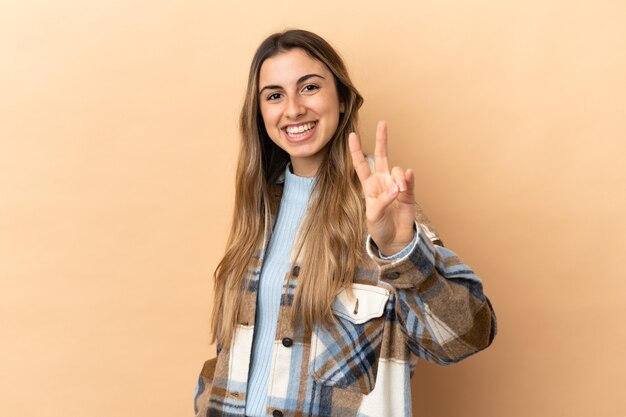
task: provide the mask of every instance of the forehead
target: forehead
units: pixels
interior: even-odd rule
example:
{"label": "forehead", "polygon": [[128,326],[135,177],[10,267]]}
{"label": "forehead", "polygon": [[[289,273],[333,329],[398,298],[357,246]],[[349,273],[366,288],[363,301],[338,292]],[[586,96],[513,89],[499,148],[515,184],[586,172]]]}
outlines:
{"label": "forehead", "polygon": [[331,72],[324,64],[308,55],[303,49],[295,48],[278,54],[265,60],[260,68],[259,77],[259,84],[262,86],[268,84],[272,84],[285,85],[296,82],[301,75],[312,74],[317,74],[329,79]]}

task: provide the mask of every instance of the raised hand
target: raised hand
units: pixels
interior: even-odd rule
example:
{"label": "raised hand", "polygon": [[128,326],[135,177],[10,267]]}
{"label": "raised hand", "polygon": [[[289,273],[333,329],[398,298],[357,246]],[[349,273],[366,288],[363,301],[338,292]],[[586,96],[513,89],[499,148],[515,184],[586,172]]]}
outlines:
{"label": "raised hand", "polygon": [[393,167],[389,172],[387,153],[387,122],[381,121],[377,125],[375,152],[375,169],[372,173],[361,149],[360,139],[356,133],[352,132],[349,136],[349,145],[353,163],[364,192],[366,204],[366,218],[368,231],[383,255],[389,256],[400,251],[412,241],[414,234],[415,205],[414,186],[414,174],[410,168],[405,171],[398,167]]}

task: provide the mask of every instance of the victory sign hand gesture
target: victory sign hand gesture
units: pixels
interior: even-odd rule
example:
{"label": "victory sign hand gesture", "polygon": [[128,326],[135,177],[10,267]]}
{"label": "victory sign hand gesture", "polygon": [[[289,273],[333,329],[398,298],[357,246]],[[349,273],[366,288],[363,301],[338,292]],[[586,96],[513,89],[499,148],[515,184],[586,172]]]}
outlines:
{"label": "victory sign hand gesture", "polygon": [[354,167],[360,180],[365,197],[366,207],[366,219],[368,231],[374,241],[383,255],[390,256],[400,251],[412,241],[414,234],[415,205],[414,186],[414,173],[410,168],[405,171],[398,167],[393,167],[389,172],[387,153],[387,122],[381,121],[377,125],[375,152],[375,170],[371,171],[362,151],[360,140],[357,134],[353,132],[349,134],[349,146]]}

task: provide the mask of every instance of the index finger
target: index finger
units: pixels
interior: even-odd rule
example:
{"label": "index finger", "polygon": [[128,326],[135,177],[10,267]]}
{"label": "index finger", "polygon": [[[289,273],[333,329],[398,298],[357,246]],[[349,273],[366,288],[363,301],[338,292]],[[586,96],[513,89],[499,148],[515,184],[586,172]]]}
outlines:
{"label": "index finger", "polygon": [[389,173],[387,151],[387,125],[385,121],[379,121],[378,126],[377,124],[376,140],[374,156],[375,156],[375,169],[377,173]]}
{"label": "index finger", "polygon": [[356,133],[351,132],[348,139],[349,143],[349,147],[351,154],[354,168],[360,181],[363,183],[368,179],[371,174],[371,172],[368,164],[361,149],[360,141]]}

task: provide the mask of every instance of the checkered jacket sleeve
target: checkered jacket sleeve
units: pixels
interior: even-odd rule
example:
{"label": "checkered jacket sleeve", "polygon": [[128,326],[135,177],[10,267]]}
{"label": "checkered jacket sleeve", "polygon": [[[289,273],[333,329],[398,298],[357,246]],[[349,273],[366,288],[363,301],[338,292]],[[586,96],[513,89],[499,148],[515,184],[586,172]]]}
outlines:
{"label": "checkered jacket sleeve", "polygon": [[452,251],[444,247],[438,239],[425,225],[416,223],[417,236],[407,254],[399,259],[383,259],[378,256],[378,249],[370,236],[367,241],[367,250],[370,257],[379,265],[379,281],[389,285],[395,294],[396,312],[402,331],[406,334],[409,349],[420,358],[443,365],[455,363],[489,346],[496,334],[496,317],[490,302],[483,293],[482,284],[477,275]]}

